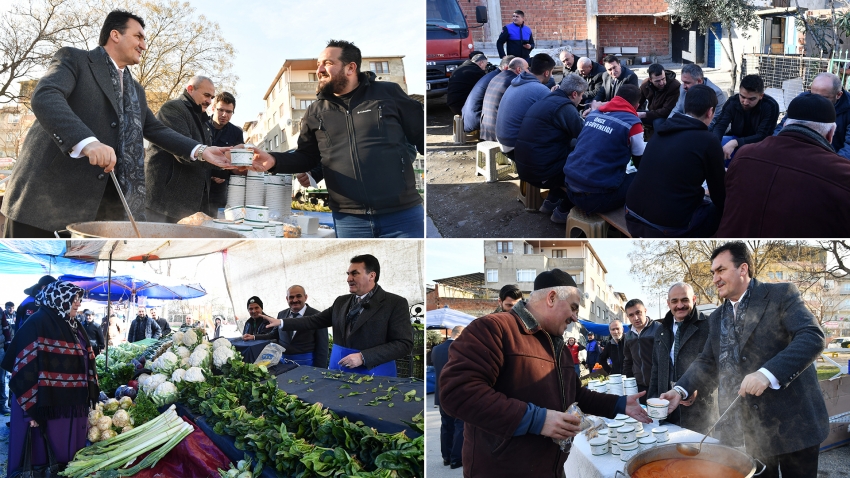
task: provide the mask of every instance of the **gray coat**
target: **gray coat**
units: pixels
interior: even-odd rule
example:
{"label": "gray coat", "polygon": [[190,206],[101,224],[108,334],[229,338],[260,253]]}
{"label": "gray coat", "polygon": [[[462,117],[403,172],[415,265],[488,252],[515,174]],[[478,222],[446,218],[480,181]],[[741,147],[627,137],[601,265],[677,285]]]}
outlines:
{"label": "gray coat", "polygon": [[[117,150],[119,142],[118,116],[119,108],[109,72],[110,64],[104,61],[97,50],[88,51],[66,47],[55,54],[46,73],[39,81],[33,93],[31,105],[37,119],[26,136],[13,176],[9,182],[1,212],[10,219],[46,230],[61,230],[71,223],[94,221],[109,178],[102,168],[90,165],[87,158],[70,158],[69,153],[77,143],[92,136]],[[144,90],[134,78],[131,86],[137,89],[142,113],[143,133],[145,138],[178,155],[187,157],[198,143],[174,132],[159,121],[147,106]]]}
{"label": "gray coat", "polygon": [[[796,287],[789,283],[764,284],[754,280],[741,339],[742,374],[749,374],[763,367],[770,371],[779,382],[780,389],[767,388],[761,396],[746,395],[736,406],[744,408],[744,441],[749,454],[762,457],[790,453],[820,444],[829,434],[829,419],[818,381],[814,362],[825,347],[824,334],[816,319],[806,307]],[[709,338],[703,351],[677,383],[690,393],[698,389],[700,393],[717,390],[720,350],[720,323],[723,306],[709,316]]]}
{"label": "gray coat", "polygon": [[[669,311],[666,316],[660,321],[661,329],[657,332],[653,352],[651,378],[646,397],[653,398],[671,389],[670,352],[674,344],[673,325],[674,317]],[[703,349],[709,335],[709,318],[694,308],[684,321],[687,325],[680,339],[680,349],[675,363],[676,377],[682,376],[690,365],[698,356]],[[695,403],[688,407],[679,407],[669,416],[667,421],[704,434],[718,418],[716,391],[699,390]]]}
{"label": "gray coat", "polygon": [[408,356],[413,348],[413,336],[407,299],[378,289],[357,319],[349,337],[346,337],[345,328],[346,316],[353,294],[339,296],[331,307],[315,315],[292,319],[286,319],[281,326],[281,330],[300,330],[323,329],[333,326],[333,343],[360,351],[364,358],[366,368],[373,368],[381,364]]}
{"label": "gray coat", "polygon": [[[208,211],[211,170],[215,168],[208,163],[178,156],[152,143],[147,149],[145,155],[146,207],[165,215],[179,219],[201,211]],[[186,91],[182,95],[163,104],[156,116],[163,123],[182,135],[193,139],[197,143],[211,145],[211,132],[206,116]]]}

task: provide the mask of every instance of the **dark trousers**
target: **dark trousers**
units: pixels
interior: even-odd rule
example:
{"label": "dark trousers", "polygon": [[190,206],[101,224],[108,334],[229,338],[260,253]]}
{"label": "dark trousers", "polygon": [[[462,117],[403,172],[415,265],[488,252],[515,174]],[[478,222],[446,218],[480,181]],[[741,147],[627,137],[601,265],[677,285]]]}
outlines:
{"label": "dark trousers", "polygon": [[565,176],[563,172],[563,164],[559,172],[554,176],[543,181],[532,181],[522,178],[529,184],[542,189],[549,189],[548,200],[553,203],[561,200],[558,209],[562,212],[568,212],[573,206],[573,204],[568,197],[567,192],[565,189]]}
{"label": "dark trousers", "polygon": [[[643,392],[647,392],[648,390],[648,386],[642,385],[638,383],[637,385],[638,391],[638,393]],[[648,394],[645,394],[639,398],[639,403],[646,405],[647,395]]]}
{"label": "dark trousers", "polygon": [[791,477],[798,478],[817,478],[818,472],[819,444],[808,448],[785,454],[764,457],[756,456],[756,458],[766,465],[765,471],[759,475],[762,478],[779,478],[780,470],[783,478]]}
{"label": "dark trousers", "polygon": [[444,412],[442,407],[440,407],[441,423],[440,439],[441,443],[441,453],[444,460],[448,460],[452,464],[458,464],[462,463],[463,434],[464,421],[450,416]]}
{"label": "dark trousers", "polygon": [[568,188],[568,196],[572,203],[580,208],[587,213],[591,214],[599,212],[603,213],[623,207],[628,190],[636,175],[637,174],[627,174],[618,188],[608,191],[600,193],[584,193],[574,192]]}
{"label": "dark trousers", "polygon": [[679,229],[669,228],[658,225],[651,225],[634,217],[634,213],[630,210],[626,215],[627,228],[632,237],[655,238],[675,237],[682,238],[712,237],[719,226],[720,214],[713,202],[708,197],[704,197],[703,202],[694,212],[687,227]]}

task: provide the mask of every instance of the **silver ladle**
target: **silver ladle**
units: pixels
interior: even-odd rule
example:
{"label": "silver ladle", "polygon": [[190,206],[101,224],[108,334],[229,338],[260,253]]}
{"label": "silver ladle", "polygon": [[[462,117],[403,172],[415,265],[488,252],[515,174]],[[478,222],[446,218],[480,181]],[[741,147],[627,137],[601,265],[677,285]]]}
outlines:
{"label": "silver ladle", "polygon": [[142,237],[138,228],[136,221],[135,221],[131,211],[123,193],[121,187],[113,170],[109,173],[114,183],[119,195],[121,201],[132,225],[137,237],[140,238]]}
{"label": "silver ladle", "polygon": [[703,442],[708,436],[710,433],[723,418],[726,414],[735,404],[742,395],[737,395],[736,397],[720,417],[710,428],[705,434],[702,440],[695,446],[691,443],[680,443],[676,445],[677,452],[687,456],[695,456],[699,454],[701,450],[701,446]]}

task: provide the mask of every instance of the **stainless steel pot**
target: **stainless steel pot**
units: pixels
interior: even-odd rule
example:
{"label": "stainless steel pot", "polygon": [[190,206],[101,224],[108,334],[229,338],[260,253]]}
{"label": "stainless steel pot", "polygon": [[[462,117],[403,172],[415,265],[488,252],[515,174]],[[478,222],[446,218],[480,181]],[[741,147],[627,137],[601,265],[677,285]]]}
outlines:
{"label": "stainless steel pot", "polygon": [[[615,476],[624,476],[629,477],[641,467],[649,463],[665,459],[700,459],[715,462],[729,467],[739,472],[746,478],[760,475],[766,467],[763,463],[734,448],[717,444],[703,443],[700,454],[692,457],[681,454],[677,451],[676,444],[668,444],[657,446],[639,453],[625,463],[624,472],[617,471]],[[756,464],[760,464],[762,468],[756,474]]]}
{"label": "stainless steel pot", "polygon": [[[138,228],[143,238],[225,238],[244,239],[245,237],[237,232],[207,227],[165,223],[138,222]],[[96,221],[76,223],[66,226],[72,238],[136,238],[136,234],[130,222],[126,221]]]}

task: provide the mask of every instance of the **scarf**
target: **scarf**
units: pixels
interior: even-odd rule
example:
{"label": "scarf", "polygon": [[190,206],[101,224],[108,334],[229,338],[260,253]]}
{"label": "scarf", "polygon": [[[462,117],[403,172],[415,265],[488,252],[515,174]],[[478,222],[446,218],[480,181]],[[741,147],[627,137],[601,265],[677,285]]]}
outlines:
{"label": "scarf", "polygon": [[[743,376],[740,366],[741,360],[741,347],[740,338],[743,332],[749,300],[752,294],[752,288],[754,281],[750,281],[748,289],[738,303],[737,310],[737,319],[734,315],[732,302],[728,300],[724,303],[720,323],[720,341],[718,402],[719,411],[725,410],[737,396]],[[730,410],[722,422],[718,424],[717,428],[720,433],[721,442],[728,446],[737,447],[743,446],[743,423],[742,406]]]}
{"label": "scarf", "polygon": [[817,132],[805,126],[797,124],[792,124],[783,127],[779,134],[781,135],[785,133],[797,133],[805,136],[813,140],[822,148],[831,152],[835,152],[834,147],[821,135]]}
{"label": "scarf", "polygon": [[357,319],[380,286],[377,285],[360,300],[356,295],[352,295],[349,306],[349,310],[346,316],[346,328],[349,334],[352,329],[353,329]]}
{"label": "scarf", "polygon": [[[103,54],[104,60],[109,66],[110,75],[119,106],[119,143],[116,153],[117,159],[115,173],[129,207],[136,221],[145,221],[145,201],[146,197],[144,163],[144,144],[141,108],[135,82],[131,76],[128,68],[124,67],[123,76],[119,81],[119,73],[103,48],[99,47]],[[124,90],[122,95],[121,86],[123,80]]]}
{"label": "scarf", "polygon": [[95,358],[87,336],[77,322],[69,313],[75,297],[83,295],[83,290],[69,282],[57,281],[46,286],[35,299],[43,305],[17,333],[2,364],[3,368],[11,372],[10,389],[16,396],[16,400],[23,410],[39,424],[44,425],[48,419],[73,417],[86,417],[90,407],[94,407],[100,392],[95,367]]}

